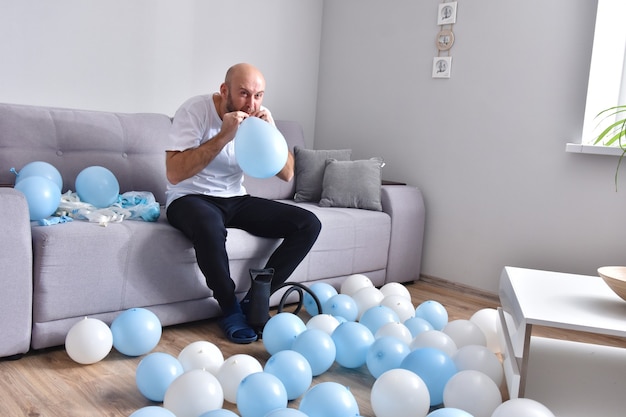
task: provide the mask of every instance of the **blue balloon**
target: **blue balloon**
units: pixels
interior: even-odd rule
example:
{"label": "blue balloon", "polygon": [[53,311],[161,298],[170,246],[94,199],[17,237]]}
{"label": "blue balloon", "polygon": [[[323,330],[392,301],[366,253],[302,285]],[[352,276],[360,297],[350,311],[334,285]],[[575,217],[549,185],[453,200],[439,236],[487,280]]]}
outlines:
{"label": "blue balloon", "polygon": [[[320,302],[323,310],[324,303],[333,296],[338,294],[337,290],[334,287],[327,283],[321,282],[317,282],[310,285],[309,289],[313,292]],[[318,311],[318,307],[313,298],[307,291],[304,294],[303,304],[306,311],[312,316],[322,313]]]}
{"label": "blue balloon", "polygon": [[139,362],[136,371],[136,384],[139,390],[147,399],[157,402],[163,402],[165,393],[170,385],[176,378],[184,373],[184,369],[178,359],[169,354],[160,352],[156,352],[148,355]]}
{"label": "blue balloon", "polygon": [[362,314],[359,322],[365,326],[375,335],[379,328],[388,323],[395,323],[400,321],[398,314],[393,310],[386,306],[381,305],[377,306],[371,307]]}
{"label": "blue balloon", "polygon": [[473,417],[473,415],[463,410],[456,408],[451,408],[445,407],[447,408],[441,408],[434,411],[428,414],[427,417]]}
{"label": "blue balloon", "polygon": [[237,414],[232,411],[225,409],[218,409],[214,410],[208,411],[200,415],[199,417],[239,417],[238,414]]}
{"label": "blue balloon", "polygon": [[266,350],[271,356],[282,350],[286,350],[290,349],[294,341],[299,334],[306,330],[306,325],[298,316],[292,313],[283,312],[272,316],[265,325],[263,331],[263,343]]}
{"label": "blue balloon", "polygon": [[369,349],[366,358],[366,363],[368,370],[373,377],[377,378],[385,372],[389,370],[399,368],[403,360],[411,351],[408,345],[394,337],[389,336],[385,336],[375,340]]}
{"label": "blue balloon", "polygon": [[301,354],[293,350],[282,350],[271,356],[265,365],[264,371],[277,377],[283,384],[286,390],[288,400],[293,400],[305,393],[312,383],[312,369],[306,358]]}
{"label": "blue balloon", "polygon": [[[47,178],[57,185],[60,191],[62,191],[63,181],[61,174],[52,164],[41,161],[35,161],[27,164],[18,172],[16,172],[16,179],[15,184],[26,178],[33,176],[37,176]],[[15,173],[14,169],[11,170]]]}
{"label": "blue balloon", "polygon": [[449,379],[457,373],[457,368],[452,358],[442,351],[435,348],[425,347],[416,349],[410,352],[401,363],[400,368],[409,370],[418,375],[425,382],[430,394],[431,406],[435,406],[443,403],[443,393],[445,386]]}
{"label": "blue balloon", "polygon": [[413,338],[415,338],[419,334],[425,331],[434,330],[432,324],[426,320],[420,317],[411,317],[404,322],[405,325],[409,330]]}
{"label": "blue balloon", "polygon": [[336,346],[336,362],[340,365],[346,368],[357,368],[365,364],[368,350],[375,340],[374,336],[368,328],[362,324],[357,322],[350,322],[346,321],[338,326],[333,332],[331,336]]}
{"label": "blue balloon", "polygon": [[265,417],[308,417],[307,415],[297,409],[291,408],[284,408],[282,409],[278,409],[271,412],[266,415]]}
{"label": "blue balloon", "polygon": [[120,188],[118,181],[114,174],[106,168],[99,166],[91,166],[82,170],[76,177],[75,184],[76,191],[81,201],[88,203],[98,208],[102,208],[109,207],[118,200]]}
{"label": "blue balloon", "polygon": [[325,301],[322,305],[323,313],[330,314],[336,317],[342,317],[349,321],[355,321],[358,316],[358,307],[353,298],[345,294],[336,294]]}
{"label": "blue balloon", "polygon": [[128,417],[176,417],[172,412],[165,408],[157,406],[148,406],[137,410]]}
{"label": "blue balloon", "polygon": [[149,310],[142,308],[133,308],[123,312],[114,319],[110,327],[113,337],[113,346],[121,353],[128,356],[138,356],[146,354],[156,347],[161,338],[162,330],[161,324],[157,316]]}
{"label": "blue balloon", "polygon": [[240,167],[247,175],[257,178],[268,178],[277,174],[286,164],[288,157],[288,146],[281,132],[273,125],[257,117],[248,117],[240,124],[234,140],[235,153],[237,161]]}
{"label": "blue balloon", "polygon": [[276,409],[287,407],[288,401],[287,392],[283,384],[278,377],[266,372],[256,372],[245,377],[241,382],[237,391],[236,399],[237,407],[242,417],[264,417],[267,413]]}
{"label": "blue balloon", "polygon": [[30,220],[41,220],[53,214],[59,206],[61,199],[61,193],[56,184],[47,178],[36,176],[32,176],[24,179],[17,183],[14,188],[23,193],[28,203]]}
{"label": "blue balloon", "polygon": [[303,395],[298,408],[309,417],[355,417],[360,415],[358,404],[352,393],[344,386],[335,382],[321,382],[310,389]]}
{"label": "blue balloon", "polygon": [[291,349],[299,353],[306,358],[311,368],[313,376],[317,376],[327,371],[332,366],[335,361],[336,355],[336,346],[331,336],[322,330],[318,329],[307,329],[296,337],[292,345]]}
{"label": "blue balloon", "polygon": [[448,313],[444,306],[440,303],[433,300],[429,300],[422,303],[416,308],[416,312],[415,317],[419,317],[424,319],[428,321],[433,326],[434,330],[442,330],[448,322]]}

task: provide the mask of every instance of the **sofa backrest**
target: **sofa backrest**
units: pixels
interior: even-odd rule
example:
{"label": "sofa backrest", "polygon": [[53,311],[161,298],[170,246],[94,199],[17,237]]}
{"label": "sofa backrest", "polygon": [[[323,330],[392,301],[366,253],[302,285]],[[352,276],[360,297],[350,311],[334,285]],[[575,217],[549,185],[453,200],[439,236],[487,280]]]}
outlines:
{"label": "sofa backrest", "polygon": [[165,203],[165,176],[164,150],[171,121],[168,116],[159,114],[127,114],[8,104],[0,104],[0,183],[14,184],[16,178],[9,168],[14,168],[18,171],[30,161],[44,161],[50,163],[58,169],[63,179],[63,192],[75,189],[74,182],[80,171],[87,167],[97,165],[105,167],[114,173],[120,185],[120,192],[133,191],[151,191],[159,203]]}
{"label": "sofa backrest", "polygon": [[[63,192],[70,190],[75,191],[74,178],[86,167],[97,165],[106,167],[114,173],[120,184],[120,192],[133,191],[148,191],[153,193],[158,202],[165,204],[166,181],[164,156],[171,120],[168,115],[152,113],[117,113],[0,103],[0,184],[14,184],[16,177],[9,169],[14,168],[18,171],[29,162],[46,161],[58,169],[63,179]],[[246,177],[245,185],[249,193],[266,198],[279,199],[292,199],[294,194],[295,181],[285,182],[277,178],[258,179]],[[293,121],[276,121],[277,126],[283,134],[291,150],[296,146],[305,146],[301,125]]]}

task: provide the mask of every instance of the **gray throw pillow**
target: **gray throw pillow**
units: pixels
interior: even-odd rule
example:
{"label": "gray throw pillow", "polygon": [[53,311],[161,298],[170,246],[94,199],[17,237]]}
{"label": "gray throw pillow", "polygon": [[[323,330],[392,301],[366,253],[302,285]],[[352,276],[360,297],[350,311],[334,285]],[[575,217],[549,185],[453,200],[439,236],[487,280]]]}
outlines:
{"label": "gray throw pillow", "polygon": [[334,159],[342,161],[349,161],[351,156],[351,149],[333,150],[315,150],[307,149],[296,146],[294,149],[295,167],[295,193],[294,200],[297,202],[317,202],[321,199],[322,185],[327,159]]}
{"label": "gray throw pillow", "polygon": [[347,161],[327,160],[323,181],[323,188],[319,205],[323,207],[334,207],[357,208],[378,211],[382,211],[381,196],[381,169],[383,165],[382,158],[374,158],[367,160]]}

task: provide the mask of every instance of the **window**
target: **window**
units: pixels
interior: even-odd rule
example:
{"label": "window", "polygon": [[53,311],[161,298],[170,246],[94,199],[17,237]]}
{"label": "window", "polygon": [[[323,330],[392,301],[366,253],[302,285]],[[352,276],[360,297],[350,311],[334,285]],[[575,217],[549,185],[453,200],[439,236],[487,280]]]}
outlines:
{"label": "window", "polygon": [[599,132],[597,114],[606,109],[619,104],[626,104],[626,26],[622,20],[626,14],[626,2],[622,0],[598,0],[598,5],[593,47],[582,138],[581,143],[573,144],[568,144],[567,151],[574,152],[612,154],[621,155],[622,149],[608,149],[602,146],[592,146],[595,138]]}

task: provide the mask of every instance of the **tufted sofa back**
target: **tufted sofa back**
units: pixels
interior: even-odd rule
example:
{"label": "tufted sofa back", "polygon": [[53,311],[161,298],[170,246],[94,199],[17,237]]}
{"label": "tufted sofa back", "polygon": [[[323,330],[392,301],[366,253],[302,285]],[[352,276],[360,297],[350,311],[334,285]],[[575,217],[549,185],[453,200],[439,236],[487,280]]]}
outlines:
{"label": "tufted sofa back", "polygon": [[63,191],[75,190],[74,181],[79,172],[89,166],[99,165],[111,169],[120,184],[120,192],[133,191],[151,191],[159,202],[165,202],[165,176],[164,149],[171,122],[169,116],[158,114],[127,114],[8,104],[0,104],[0,184],[14,184],[15,176],[10,170],[13,166],[18,172],[26,164],[33,161],[45,161],[56,167],[63,177]]}

